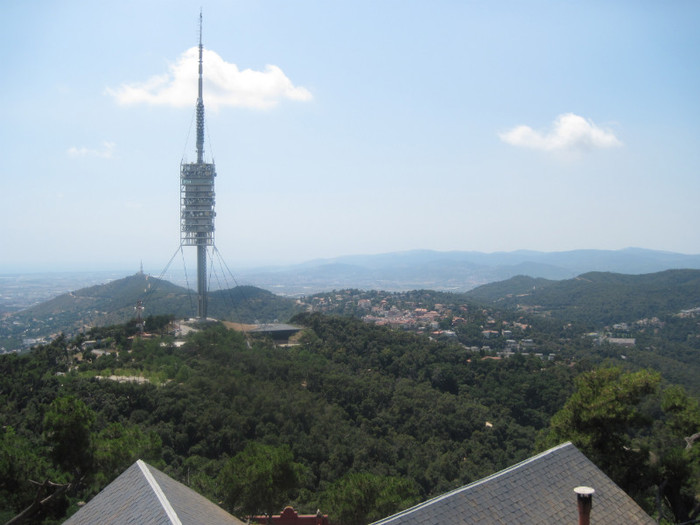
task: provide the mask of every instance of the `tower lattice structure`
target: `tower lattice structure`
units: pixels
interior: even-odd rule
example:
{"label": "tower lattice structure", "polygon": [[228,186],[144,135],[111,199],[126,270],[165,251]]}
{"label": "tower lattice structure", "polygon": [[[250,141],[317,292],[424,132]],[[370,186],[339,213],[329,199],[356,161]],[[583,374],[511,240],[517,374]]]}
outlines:
{"label": "tower lattice structure", "polygon": [[204,163],[204,127],[203,76],[202,15],[200,11],[198,95],[196,103],[196,141],[197,161],[193,163],[181,162],[180,179],[180,202],[181,246],[197,246],[197,272],[198,318],[203,321],[207,316],[207,248],[214,245],[215,192],[213,183],[216,176],[214,163]]}

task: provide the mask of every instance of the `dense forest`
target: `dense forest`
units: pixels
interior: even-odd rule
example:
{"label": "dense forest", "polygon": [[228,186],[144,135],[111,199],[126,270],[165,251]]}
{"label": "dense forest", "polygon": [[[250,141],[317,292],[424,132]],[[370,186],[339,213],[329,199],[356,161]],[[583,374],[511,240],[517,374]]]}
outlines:
{"label": "dense forest", "polygon": [[188,335],[183,345],[175,345],[167,316],[148,318],[149,337],[137,335],[134,323],[96,329],[75,339],[60,338],[25,355],[0,355],[0,519],[8,520],[22,512],[33,523],[59,523],[140,457],[243,518],[252,514],[279,512],[287,503],[309,513],[321,508],[336,523],[349,525],[369,522],[523,460],[541,448],[570,439],[653,514],[673,523],[696,516],[700,454],[692,436],[700,430],[698,403],[682,387],[669,385],[657,374],[622,363],[625,368],[596,368],[590,359],[547,361],[533,355],[518,354],[506,359],[493,359],[458,342],[372,325],[351,317],[306,313],[292,319],[303,328],[295,346],[280,349],[267,339],[253,339],[217,323]]}

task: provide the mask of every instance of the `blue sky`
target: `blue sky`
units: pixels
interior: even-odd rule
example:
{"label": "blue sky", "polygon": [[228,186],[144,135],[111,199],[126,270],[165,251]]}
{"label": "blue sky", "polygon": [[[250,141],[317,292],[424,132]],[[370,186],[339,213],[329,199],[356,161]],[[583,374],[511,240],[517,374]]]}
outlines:
{"label": "blue sky", "polygon": [[316,258],[417,249],[494,251],[646,248],[700,254],[700,31],[700,2],[594,1],[266,1],[7,1],[0,3],[0,56],[3,66],[0,103],[0,148],[2,164],[0,271],[133,268],[158,273],[179,247],[179,163],[194,158],[196,67],[191,49],[197,45],[200,5],[204,16],[206,137],[205,156],[217,163],[216,246],[231,268],[299,262]]}

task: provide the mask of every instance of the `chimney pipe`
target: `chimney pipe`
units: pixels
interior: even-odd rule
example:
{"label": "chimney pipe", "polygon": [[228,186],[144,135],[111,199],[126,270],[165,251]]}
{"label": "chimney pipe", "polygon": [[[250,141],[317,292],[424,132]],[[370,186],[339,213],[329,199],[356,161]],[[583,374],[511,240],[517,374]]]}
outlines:
{"label": "chimney pipe", "polygon": [[595,491],[593,488],[585,486],[579,486],[574,489],[574,491],[577,495],[578,511],[579,518],[578,523],[580,525],[590,525],[590,513],[592,506],[592,497]]}

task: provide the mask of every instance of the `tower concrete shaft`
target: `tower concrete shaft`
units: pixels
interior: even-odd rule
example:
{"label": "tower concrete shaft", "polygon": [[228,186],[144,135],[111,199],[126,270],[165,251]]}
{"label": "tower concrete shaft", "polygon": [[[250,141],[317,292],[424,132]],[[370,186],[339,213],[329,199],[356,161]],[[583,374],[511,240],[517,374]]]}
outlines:
{"label": "tower concrete shaft", "polygon": [[206,245],[197,245],[197,265],[198,315],[199,319],[204,320],[207,318],[208,302],[207,279],[206,280],[207,266],[207,249]]}

